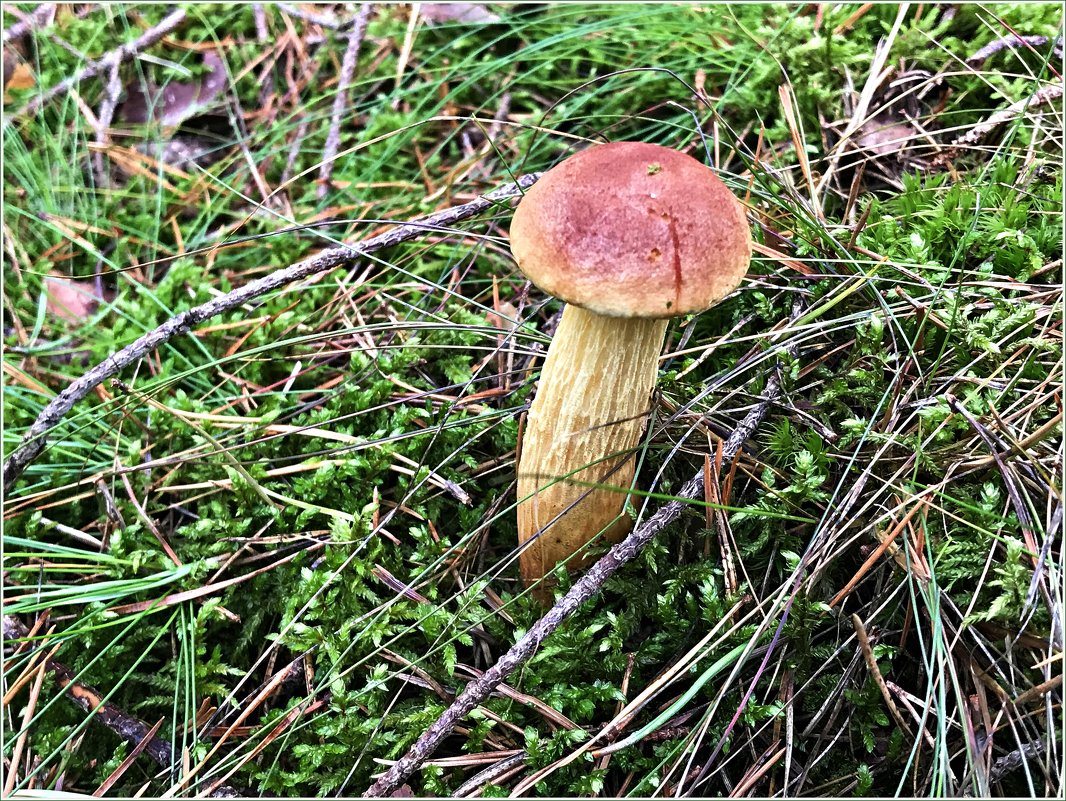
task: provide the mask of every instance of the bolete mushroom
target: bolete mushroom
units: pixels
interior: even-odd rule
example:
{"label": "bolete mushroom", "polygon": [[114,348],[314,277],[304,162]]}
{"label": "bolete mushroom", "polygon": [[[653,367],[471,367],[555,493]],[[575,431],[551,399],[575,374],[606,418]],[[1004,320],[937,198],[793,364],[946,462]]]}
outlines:
{"label": "bolete mushroom", "polygon": [[559,163],[526,192],[515,212],[510,230],[510,247],[521,271],[539,288],[567,303],[547,354],[525,426],[518,469],[518,519],[521,574],[527,586],[537,582],[566,559],[571,569],[585,565],[585,555],[574,556],[599,534],[612,543],[623,538],[632,524],[623,508],[634,477],[636,449],[645,426],[669,317],[704,311],[734,290],[745,275],[751,258],[751,238],[742,205],[706,165],[673,149],[645,143],[620,142],[593,146]]}

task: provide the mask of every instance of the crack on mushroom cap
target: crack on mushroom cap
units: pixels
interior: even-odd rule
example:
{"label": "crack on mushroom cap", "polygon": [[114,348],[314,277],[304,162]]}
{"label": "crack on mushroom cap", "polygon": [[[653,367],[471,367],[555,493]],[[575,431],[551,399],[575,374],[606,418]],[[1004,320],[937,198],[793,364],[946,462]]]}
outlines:
{"label": "crack on mushroom cap", "polygon": [[607,316],[664,317],[702,311],[732,292],[746,274],[751,255],[751,238],[742,205],[708,167],[676,150],[646,143],[622,142],[594,146],[561,162],[530,188],[516,210],[511,228],[511,248],[521,270],[541,289],[565,301]]}

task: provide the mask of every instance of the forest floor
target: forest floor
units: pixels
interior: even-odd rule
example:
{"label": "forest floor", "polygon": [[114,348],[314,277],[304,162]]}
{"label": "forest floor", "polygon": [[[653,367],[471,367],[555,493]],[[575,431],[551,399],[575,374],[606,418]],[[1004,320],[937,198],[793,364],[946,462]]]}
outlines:
{"label": "forest floor", "polygon": [[[463,719],[396,792],[416,796],[1063,796],[1062,8],[1060,4],[372,4],[4,4],[4,341],[4,550],[3,791],[123,795],[359,796],[441,716],[454,697],[534,628],[546,610],[517,574],[515,448],[561,304],[525,281],[507,247],[513,199],[478,200],[599,141],[640,140],[680,149],[712,167],[745,206],[756,249],[749,277],[711,311],[671,322],[629,509],[637,531],[698,475],[704,490]],[[754,410],[763,416],[734,459],[722,446]],[[560,599],[578,577],[558,570],[552,592]],[[396,223],[441,213],[434,226],[402,230]],[[332,267],[276,278],[290,264]],[[379,237],[373,250],[335,250]]]}

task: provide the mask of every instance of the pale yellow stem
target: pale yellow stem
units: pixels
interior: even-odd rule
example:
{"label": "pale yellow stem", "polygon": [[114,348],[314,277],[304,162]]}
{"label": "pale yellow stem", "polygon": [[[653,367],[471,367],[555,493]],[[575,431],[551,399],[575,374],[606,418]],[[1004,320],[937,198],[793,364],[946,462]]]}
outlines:
{"label": "pale yellow stem", "polygon": [[[637,447],[646,422],[667,324],[667,320],[605,317],[568,304],[550,346],[525,426],[518,472],[518,527],[520,544],[535,539],[520,555],[521,574],[527,586],[537,581],[601,534],[611,543],[622,539],[632,525],[623,508],[633,479]],[[568,562],[570,569],[582,566],[586,560],[578,556]]]}

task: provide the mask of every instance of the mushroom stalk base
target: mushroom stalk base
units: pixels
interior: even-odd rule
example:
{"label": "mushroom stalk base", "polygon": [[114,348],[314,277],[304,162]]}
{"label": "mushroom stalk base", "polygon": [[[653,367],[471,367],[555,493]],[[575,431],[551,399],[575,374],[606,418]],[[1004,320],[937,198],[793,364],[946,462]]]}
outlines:
{"label": "mushroom stalk base", "polygon": [[540,580],[564,560],[572,570],[591,561],[578,551],[600,534],[609,543],[621,540],[633,524],[623,511],[628,490],[632,485],[639,441],[646,422],[668,322],[658,319],[605,317],[567,304],[543,365],[538,390],[527,417],[518,471],[518,527],[520,544],[526,546],[520,556],[521,574],[527,586]]}

